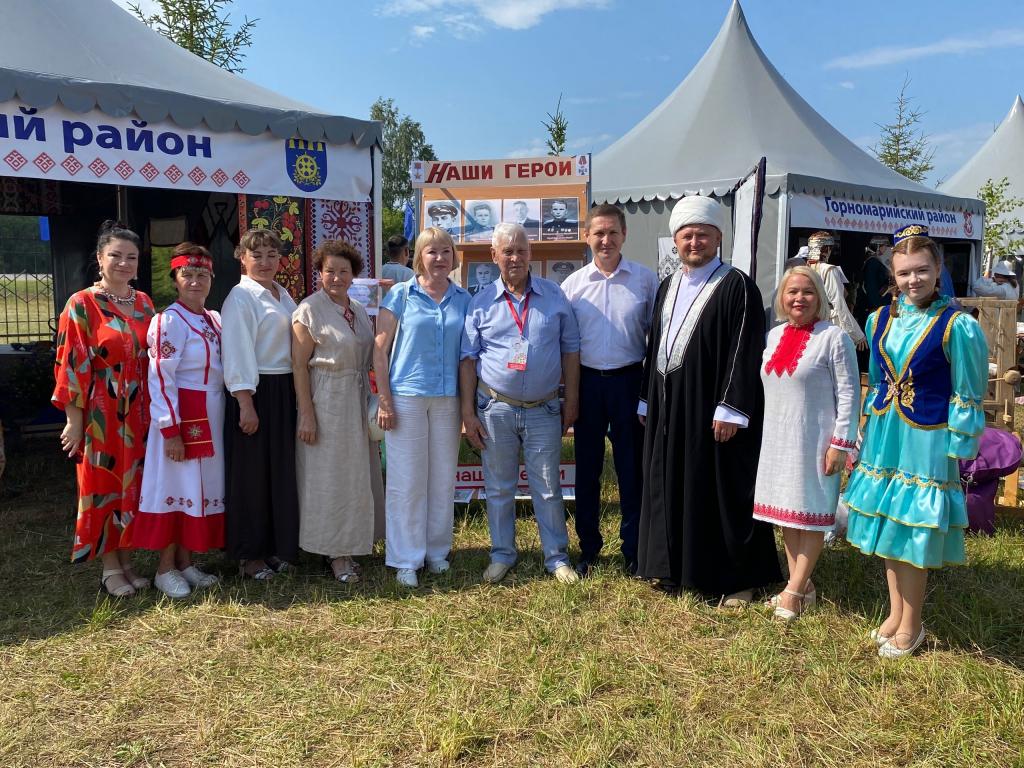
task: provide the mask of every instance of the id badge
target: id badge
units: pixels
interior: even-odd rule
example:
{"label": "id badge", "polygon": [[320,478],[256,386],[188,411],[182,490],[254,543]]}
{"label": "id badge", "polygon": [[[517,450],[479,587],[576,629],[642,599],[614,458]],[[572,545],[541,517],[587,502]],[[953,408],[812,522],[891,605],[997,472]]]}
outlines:
{"label": "id badge", "polygon": [[527,367],[527,362],[529,343],[527,339],[521,337],[513,343],[510,358],[507,364],[508,369],[520,371],[525,371]]}

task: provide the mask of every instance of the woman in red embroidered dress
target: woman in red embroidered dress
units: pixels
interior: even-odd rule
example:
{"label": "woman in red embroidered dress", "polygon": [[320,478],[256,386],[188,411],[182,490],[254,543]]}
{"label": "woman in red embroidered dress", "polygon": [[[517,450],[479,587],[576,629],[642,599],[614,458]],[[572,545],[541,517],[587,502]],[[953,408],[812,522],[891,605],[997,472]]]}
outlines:
{"label": "woman in red embroidered dress", "polygon": [[754,518],[781,527],[790,577],[785,589],[770,601],[778,618],[791,621],[816,603],[816,591],[810,578],[823,545],[824,534],[834,525],[842,466],[848,452],[854,451],[857,431],[858,381],[854,344],[847,334],[828,321],[829,307],[821,277],[812,269],[801,265],[785,272],[775,299],[775,313],[784,322],[769,333],[761,373],[765,397],[764,427],[754,498]]}
{"label": "woman in red embroidered dress", "polygon": [[171,598],[188,597],[193,587],[208,587],[219,581],[193,564],[191,554],[224,547],[224,465],[223,432],[225,401],[221,360],[221,325],[219,313],[204,308],[213,280],[212,258],[206,249],[188,242],[175,247],[171,261],[171,276],[178,290],[178,299],[150,322],[148,337],[150,362],[149,381],[151,422],[138,516],[133,527],[133,544],[162,552],[154,585]]}
{"label": "woman in red embroidered dress", "polygon": [[129,557],[131,524],[137,513],[149,412],[146,385],[146,331],[154,311],[150,298],[128,284],[136,277],[140,250],[140,238],[125,226],[107,221],[101,228],[96,250],[100,279],[94,286],[75,293],[69,299],[59,319],[53,403],[65,411],[67,422],[60,439],[63,451],[76,460],[79,498],[72,562],[84,562],[100,555],[104,566],[100,584],[111,596],[122,597],[149,586],[149,581],[134,574]]}

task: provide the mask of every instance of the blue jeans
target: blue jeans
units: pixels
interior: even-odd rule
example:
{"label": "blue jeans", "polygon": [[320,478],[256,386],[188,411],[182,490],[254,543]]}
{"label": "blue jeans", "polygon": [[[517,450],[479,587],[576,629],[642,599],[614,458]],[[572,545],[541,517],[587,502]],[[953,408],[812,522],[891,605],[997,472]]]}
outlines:
{"label": "blue jeans", "polygon": [[522,408],[503,403],[477,392],[478,415],[488,435],[482,457],[487,505],[488,524],[492,543],[491,561],[513,565],[517,558],[515,539],[515,500],[520,453],[522,449],[535,517],[537,521],[546,569],[552,572],[560,565],[569,564],[567,552],[568,536],[560,484],[561,428],[560,401],[556,398],[534,408]]}

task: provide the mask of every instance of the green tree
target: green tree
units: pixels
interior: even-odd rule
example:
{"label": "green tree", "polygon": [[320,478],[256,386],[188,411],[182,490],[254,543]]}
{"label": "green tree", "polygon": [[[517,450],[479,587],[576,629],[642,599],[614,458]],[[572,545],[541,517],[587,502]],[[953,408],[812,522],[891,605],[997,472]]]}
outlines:
{"label": "green tree", "polygon": [[984,251],[995,261],[1021,252],[1024,242],[1024,238],[1012,237],[1015,231],[1019,233],[1024,228],[1020,219],[1009,214],[1019,208],[1024,207],[1024,199],[1011,197],[1008,193],[1009,181],[1007,176],[998,181],[989,178],[980,188],[977,196],[985,203],[986,209],[984,227]]}
{"label": "green tree", "polygon": [[389,238],[395,235],[404,235],[404,214],[402,210],[384,207],[382,214],[382,241],[381,246],[382,262],[387,260],[386,244]]}
{"label": "green tree", "polygon": [[409,176],[409,166],[413,159],[437,160],[434,149],[427,141],[421,124],[407,116],[400,113],[393,100],[381,97],[370,107],[370,118],[382,124],[383,157],[382,162],[382,202],[385,209],[396,209],[412,197],[412,188]]}
{"label": "green tree", "polygon": [[871,148],[879,161],[913,181],[921,182],[933,167],[934,149],[929,148],[927,136],[917,127],[924,114],[920,109],[911,105],[912,99],[906,92],[911,80],[906,77],[895,102],[896,110],[896,117],[894,122],[887,124],[876,124],[881,131],[880,141]]}
{"label": "green tree", "polygon": [[561,109],[560,104],[562,96],[560,93],[554,114],[547,112],[549,121],[542,121],[542,124],[549,133],[546,143],[549,156],[559,156],[565,153],[568,123]]}
{"label": "green tree", "polygon": [[232,28],[229,14],[223,12],[234,0],[156,0],[161,12],[147,16],[137,3],[130,3],[129,8],[140,20],[179,46],[230,72],[239,73],[245,70],[240,66],[245,54],[244,50],[252,45],[252,32],[258,19],[245,18],[243,23],[236,29]]}

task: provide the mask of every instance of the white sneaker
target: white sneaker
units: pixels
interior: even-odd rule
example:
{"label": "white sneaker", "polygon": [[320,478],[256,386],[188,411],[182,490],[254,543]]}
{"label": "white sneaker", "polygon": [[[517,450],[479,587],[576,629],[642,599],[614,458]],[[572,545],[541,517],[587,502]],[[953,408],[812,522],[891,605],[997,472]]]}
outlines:
{"label": "white sneaker", "polygon": [[427,562],[427,571],[432,574],[443,574],[450,570],[450,563],[445,559],[442,560]]}
{"label": "white sneaker", "polygon": [[412,569],[398,569],[396,575],[396,581],[401,585],[412,588],[418,587],[418,581],[416,571]]}
{"label": "white sneaker", "polygon": [[563,563],[552,572],[557,581],[563,584],[569,584],[577,582],[580,580],[579,574],[570,565]]}
{"label": "white sneaker", "polygon": [[511,565],[495,561],[492,561],[485,570],[482,577],[483,581],[489,583],[498,583],[505,577],[511,568]]}
{"label": "white sneaker", "polygon": [[157,573],[154,579],[154,586],[170,598],[177,599],[187,597],[191,594],[191,588],[182,573],[176,570],[171,570],[165,573]]}
{"label": "white sneaker", "polygon": [[189,585],[193,587],[206,588],[214,585],[219,582],[219,578],[215,575],[204,572],[195,565],[191,565],[180,572]]}

